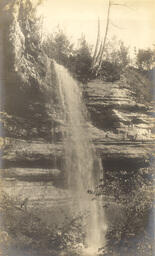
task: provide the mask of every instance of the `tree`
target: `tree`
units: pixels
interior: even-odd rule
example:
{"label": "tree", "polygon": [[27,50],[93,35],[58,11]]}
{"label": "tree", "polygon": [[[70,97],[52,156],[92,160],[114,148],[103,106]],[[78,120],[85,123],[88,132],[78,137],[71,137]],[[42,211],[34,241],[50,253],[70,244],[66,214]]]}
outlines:
{"label": "tree", "polygon": [[100,22],[98,19],[98,32],[97,39],[96,43],[95,50],[93,57],[92,65],[92,69],[94,68],[96,69],[96,73],[97,75],[100,69],[102,64],[102,60],[103,56],[106,43],[108,33],[110,17],[110,10],[112,5],[111,0],[109,0],[108,7],[107,15],[106,26],[104,38],[101,42],[100,45],[99,49],[98,49],[100,38]]}
{"label": "tree", "polygon": [[93,67],[96,63],[96,61],[98,57],[98,54],[97,56],[100,41],[100,20],[98,17],[98,30],[96,42],[95,48],[93,56],[92,65]]}
{"label": "tree", "polygon": [[73,56],[70,56],[69,65],[68,67],[69,69],[80,82],[86,83],[90,78],[92,74],[91,68],[92,62],[91,51],[89,46],[88,45],[84,36],[82,36],[80,40],[80,47],[76,50],[74,52]]}
{"label": "tree", "polygon": [[123,69],[130,63],[129,52],[128,46],[127,48],[121,40],[120,42],[120,47],[118,51],[118,63],[121,67]]}
{"label": "tree", "polygon": [[[111,21],[110,20],[110,16],[111,8],[114,6],[120,6],[127,7],[127,5],[115,2],[112,1],[114,0],[109,0],[108,3],[107,15],[106,22],[105,33],[103,39],[100,43],[100,47],[98,47],[100,39],[100,23],[98,20],[98,33],[96,43],[95,49],[93,57],[92,66],[92,71],[94,68],[97,76],[101,68],[104,54],[106,47],[107,40],[109,27]],[[112,25],[116,26],[113,24],[112,24]]]}
{"label": "tree", "polygon": [[99,61],[98,72],[100,70],[102,63],[103,56],[106,43],[108,33],[110,18],[110,13],[111,7],[112,5],[111,0],[109,0],[108,8],[107,17],[106,28],[103,42],[102,43],[101,53],[99,57]]}
{"label": "tree", "polygon": [[119,40],[115,37],[111,38],[113,39],[107,40],[107,45],[105,49],[104,56],[104,60],[108,61],[112,63],[116,63],[123,69],[129,65],[130,64],[129,49],[127,46],[125,46],[123,41]]}
{"label": "tree", "polygon": [[92,58],[91,55],[91,49],[88,45],[84,36],[82,36],[79,40],[79,47],[76,49],[73,48],[73,44],[71,44],[69,40],[63,31],[59,27],[56,33],[49,36],[44,44],[44,50],[48,56],[48,57],[53,59],[58,63],[65,66],[72,74],[75,78],[81,82],[86,83],[90,77],[92,72],[91,71]]}
{"label": "tree", "polygon": [[99,76],[101,80],[103,80],[107,82],[113,82],[120,79],[121,70],[119,65],[117,63],[113,63],[108,61],[102,61],[102,64],[100,69],[98,75]]}
{"label": "tree", "polygon": [[142,70],[146,70],[149,71],[153,66],[155,62],[155,55],[154,51],[149,48],[148,49],[144,50],[146,49],[139,49],[136,57],[136,64],[139,70],[144,71]]}
{"label": "tree", "polygon": [[73,43],[72,45],[63,31],[62,29],[58,28],[58,29],[54,35],[50,35],[46,41],[44,45],[44,48],[46,53],[50,58],[55,59],[58,63],[63,65],[67,67],[70,55],[72,55],[73,51]]}
{"label": "tree", "polygon": [[130,64],[129,51],[128,47],[126,47],[122,41],[116,39],[118,38],[114,37],[112,39],[107,41],[107,44],[104,51],[104,60],[102,60],[102,63],[99,71],[98,72],[98,76],[105,81],[113,82],[119,79],[121,74],[122,74],[129,65]]}

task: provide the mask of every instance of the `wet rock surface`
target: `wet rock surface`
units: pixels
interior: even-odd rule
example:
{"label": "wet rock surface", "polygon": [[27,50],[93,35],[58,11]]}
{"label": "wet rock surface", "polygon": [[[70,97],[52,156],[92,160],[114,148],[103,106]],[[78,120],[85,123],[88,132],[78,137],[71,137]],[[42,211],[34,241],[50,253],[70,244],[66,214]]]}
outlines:
{"label": "wet rock surface", "polygon": [[[153,130],[154,124],[152,104],[139,103],[136,94],[126,81],[125,77],[122,77],[121,80],[115,83],[107,83],[96,80],[88,83],[84,90],[84,94],[91,122],[89,126],[90,131],[97,153],[101,157],[104,170],[104,185],[100,185],[102,195],[104,195],[103,204],[104,210],[107,217],[108,228],[107,237],[110,249],[104,251],[105,255],[153,255],[154,232],[148,223],[153,222],[152,210],[153,212],[154,170],[154,139]],[[100,188],[97,194],[100,195]],[[135,246],[131,246],[134,242]]]}
{"label": "wet rock surface", "polygon": [[124,84],[126,79],[114,83],[105,83],[101,81],[93,81],[87,84],[86,88],[84,90],[86,103],[90,114],[90,118],[92,123],[89,127],[92,137],[94,143],[98,152],[103,160],[104,167],[108,166],[109,161],[109,168],[118,168],[118,170],[124,168],[137,168],[149,166],[152,159],[152,153],[154,141],[151,131],[153,127],[153,119],[150,113],[151,108],[141,103],[137,103],[137,99],[135,93],[131,89],[128,84]]}
{"label": "wet rock surface", "polygon": [[[136,255],[144,255],[147,253],[151,255],[152,246],[153,242],[151,232],[148,228],[151,208],[153,170],[151,170],[151,164],[154,158],[153,154],[154,144],[153,136],[151,132],[153,120],[149,113],[150,110],[144,105],[136,103],[133,95],[127,90],[125,96],[122,92],[124,88],[119,88],[120,84],[105,84],[98,81],[94,81],[87,85],[87,93],[85,97],[90,117],[87,127],[98,156],[101,158],[104,171],[104,186],[101,193],[103,198],[103,207],[106,215],[108,228],[107,236],[108,246],[106,250],[110,255],[119,254],[121,249],[127,255],[136,250]],[[64,187],[64,152],[63,145],[61,140],[63,131],[67,129],[63,124],[58,113],[53,120],[53,124],[44,123],[44,136],[41,132],[41,126],[34,130],[31,120],[27,117],[14,118],[14,112],[9,118],[5,112],[1,115],[2,124],[7,137],[3,138],[2,149],[2,153],[3,167],[0,171],[4,189],[10,196],[14,195],[20,205],[28,197],[27,211],[39,209],[38,213],[40,218],[44,219],[46,213],[46,222],[51,225],[54,220],[63,220],[64,212],[67,212],[70,202],[70,196]],[[117,98],[114,97],[113,85],[117,90]],[[96,96],[95,90],[100,90],[99,96]],[[133,243],[135,243],[135,247],[131,248]]]}
{"label": "wet rock surface", "polygon": [[[28,197],[27,211],[37,209],[37,215],[44,219],[48,219],[48,223],[52,222],[57,218],[58,222],[62,217],[61,209],[66,211],[71,198],[64,186],[64,151],[62,141],[62,134],[68,128],[64,126],[59,99],[59,93],[56,86],[56,80],[52,62],[42,53],[40,41],[37,37],[31,44],[30,21],[26,24],[19,22],[20,13],[18,8],[13,16],[12,6],[5,11],[4,25],[5,29],[0,32],[3,36],[3,44],[0,49],[6,56],[7,61],[4,62],[4,69],[0,68],[0,74],[3,74],[3,87],[5,87],[5,103],[2,109],[0,122],[3,132],[0,140],[2,164],[0,171],[0,175],[3,182],[2,189],[10,195],[15,197],[19,205]],[[99,192],[103,197],[103,205],[107,218],[108,227],[107,240],[113,251],[109,251],[109,255],[120,255],[118,251],[122,244],[122,255],[129,255],[148,256],[152,249],[152,231],[148,230],[150,220],[152,224],[152,198],[154,174],[153,166],[154,156],[154,138],[152,132],[154,124],[152,104],[148,105],[137,101],[137,96],[123,76],[120,81],[113,83],[108,83],[98,80],[91,81],[83,88],[83,92],[89,115],[87,126],[97,154],[101,159],[104,171],[104,183]],[[142,243],[142,247],[148,247],[134,253],[135,248],[130,245],[136,242],[139,247],[138,243]],[[127,248],[126,240],[132,250],[128,253],[124,248]]]}
{"label": "wet rock surface", "polygon": [[[109,238],[109,248],[112,247],[114,252],[118,251],[118,256],[120,249],[130,251],[136,249],[131,246],[133,241],[142,246],[145,242],[140,241],[148,239],[147,222],[149,219],[149,212],[151,208],[153,170],[151,168],[151,164],[154,158],[153,154],[154,142],[153,136],[151,132],[153,121],[152,117],[149,115],[150,111],[145,105],[136,103],[134,94],[128,89],[124,92],[119,83],[117,84],[108,84],[98,81],[94,81],[87,85],[85,96],[85,100],[89,111],[90,121],[86,124],[98,156],[101,158],[104,171],[104,186],[101,193],[103,196],[103,207],[106,215],[108,227],[107,242]],[[7,137],[3,138],[2,149],[2,153],[3,167],[0,172],[3,182],[3,188],[8,194],[13,195],[18,199],[19,205],[25,198],[29,198],[27,209],[39,209],[39,215],[43,220],[46,211],[47,221],[50,225],[53,219],[63,219],[61,211],[62,207],[66,213],[69,204],[70,196],[64,187],[64,151],[62,141],[61,143],[62,131],[67,130],[60,118],[60,114],[55,114],[55,118],[49,127],[45,121],[44,137],[42,136],[41,127],[34,130],[31,120],[27,117],[14,118],[14,112],[11,117],[4,111],[1,116],[2,124]],[[152,238],[149,238],[149,243],[150,248],[147,247],[150,253],[152,249]],[[115,245],[111,246],[111,241],[115,241]],[[141,249],[135,253],[141,255]],[[124,245],[120,245],[120,241],[124,241]],[[140,209],[137,214],[136,206]],[[127,246],[125,241],[129,241]],[[141,234],[140,238],[136,238]]]}

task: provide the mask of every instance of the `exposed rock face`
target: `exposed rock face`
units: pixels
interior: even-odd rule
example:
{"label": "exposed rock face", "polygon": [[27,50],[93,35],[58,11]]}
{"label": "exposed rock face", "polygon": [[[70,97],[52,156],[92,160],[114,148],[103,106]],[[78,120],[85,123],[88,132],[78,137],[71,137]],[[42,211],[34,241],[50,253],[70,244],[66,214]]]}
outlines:
{"label": "exposed rock face", "polygon": [[[1,124],[3,138],[1,138],[1,169],[0,174],[3,180],[3,189],[11,195],[16,197],[19,201],[24,199],[24,197],[29,197],[29,205],[32,206],[31,201],[36,201],[41,208],[44,208],[43,203],[46,199],[44,195],[46,186],[49,192],[48,199],[51,197],[51,204],[53,204],[53,194],[59,201],[62,197],[60,186],[63,187],[63,155],[62,145],[60,145],[61,137],[60,126],[63,127],[60,117],[59,93],[56,84],[56,78],[53,66],[53,61],[48,58],[42,49],[41,38],[38,32],[39,23],[37,24],[31,1],[15,1],[1,1],[0,6],[0,33],[1,37],[0,46],[0,52],[3,53],[0,64],[0,73],[1,77],[0,82],[1,90],[3,93],[3,104],[1,103]],[[63,196],[66,194],[63,189]]]}
{"label": "exposed rock face", "polygon": [[[100,129],[90,124],[88,125],[98,155],[102,157],[104,169],[115,169],[119,171],[121,169],[127,169],[131,170],[144,167],[148,167],[150,163],[151,158],[152,144],[152,140],[150,132],[151,122],[148,123],[150,117],[142,112],[139,114],[139,118],[142,118],[142,123],[134,126],[124,125],[124,127],[114,129],[110,130],[104,129]],[[26,167],[37,166],[47,167],[54,166],[55,159],[60,166],[63,165],[63,150],[61,142],[56,141],[51,143],[48,143],[40,137],[39,141],[39,133],[37,133],[38,141],[30,141],[25,140],[25,136],[20,133],[20,140],[11,138],[5,139],[4,147],[3,152],[3,159],[6,167],[10,166],[22,166]],[[19,132],[20,124],[16,123],[16,128]],[[27,123],[23,122],[24,125],[28,125],[29,121],[27,118]],[[8,131],[8,133],[12,138],[13,133]],[[7,126],[6,124],[6,128],[13,129],[12,126]],[[91,105],[91,100],[90,102],[88,106],[89,108]],[[103,83],[102,85],[103,90],[105,89]],[[47,126],[47,136],[49,131]],[[101,114],[98,116],[100,121]],[[97,118],[97,114],[96,112],[95,118]],[[22,124],[20,129],[23,129]],[[94,87],[97,85],[94,83]],[[102,100],[104,101],[104,97]],[[109,118],[110,121],[110,115]],[[132,124],[132,118],[131,121]]]}
{"label": "exposed rock face", "polygon": [[[96,137],[95,139],[96,143],[104,139],[107,143],[116,145],[120,144],[129,145],[129,151],[132,144],[135,148],[138,144],[144,145],[152,142],[151,129],[153,126],[152,118],[150,115],[150,108],[144,104],[137,103],[136,95],[131,89],[123,77],[122,80],[115,83],[105,83],[101,81],[93,81],[88,84],[85,90],[85,94],[86,102],[88,109],[90,113],[90,118],[93,124],[99,130],[95,129],[93,133]],[[134,149],[133,152],[134,155]]]}
{"label": "exposed rock face", "polygon": [[56,80],[52,66],[53,65],[52,61],[45,55],[42,49],[41,38],[39,35],[36,22],[36,18],[32,6],[31,1],[11,1],[8,3],[2,1],[1,6],[0,31],[2,40],[0,45],[1,51],[3,54],[3,62],[0,69],[2,74],[1,85],[3,93],[3,104],[1,107],[2,111],[7,113],[2,114],[2,127],[4,127],[5,135],[9,137],[12,136],[16,138],[32,139],[43,138],[48,140],[51,138],[50,134],[51,128],[56,126],[55,108],[51,109],[51,104],[56,105],[59,109],[58,102]]}
{"label": "exposed rock face", "polygon": [[96,126],[99,127],[101,126],[102,129],[118,129],[123,128],[127,126],[131,127],[136,126],[133,128],[150,128],[149,115],[148,117],[147,113],[150,109],[143,104],[137,103],[136,95],[131,89],[129,85],[125,79],[125,77],[121,77],[123,78],[119,81],[114,83],[105,83],[98,80],[90,82],[86,87],[85,92],[87,103],[88,108],[91,114],[91,119]]}
{"label": "exposed rock face", "polygon": [[[56,205],[57,198],[57,204],[66,205],[66,199],[69,196],[64,188],[64,153],[62,141],[62,134],[66,128],[61,119],[59,95],[55,73],[52,61],[47,58],[42,49],[40,40],[37,36],[33,37],[31,30],[33,26],[33,17],[27,17],[25,23],[20,20],[20,9],[18,5],[12,5],[2,11],[7,15],[3,21],[4,29],[0,28],[0,32],[3,36],[3,40],[0,45],[0,49],[4,54],[3,70],[0,64],[0,74],[4,73],[1,83],[5,97],[1,115],[1,126],[3,130],[3,140],[1,137],[1,155],[3,163],[0,174],[4,182],[4,188],[8,193],[13,194],[21,200],[25,197],[29,197],[29,206],[36,205],[45,211],[50,206]],[[104,170],[105,183],[109,180],[110,175],[114,175],[119,180],[121,176],[122,181],[117,185],[122,187],[126,186],[129,193],[133,189],[132,180],[127,187],[125,182],[133,176],[135,180],[142,170],[149,167],[153,158],[152,154],[153,150],[153,138],[151,132],[153,122],[150,112],[152,111],[149,107],[142,103],[138,103],[136,94],[123,76],[121,80],[115,83],[107,83],[97,80],[92,81],[83,89],[84,93],[84,97],[91,121],[87,123],[97,154],[101,157]],[[114,209],[118,213],[114,221],[118,221],[120,214],[127,214],[121,209],[113,203],[106,213],[112,215]],[[15,8],[15,14],[13,14],[12,8]],[[109,194],[113,200],[115,200],[114,196]],[[125,221],[129,221],[125,216]]]}
{"label": "exposed rock face", "polygon": [[[5,103],[2,107],[3,113],[1,113],[1,124],[6,137],[17,139],[16,141],[10,139],[5,143],[3,157],[6,163],[20,161],[25,159],[33,159],[30,155],[34,153],[34,160],[37,155],[43,160],[51,159],[52,163],[52,152],[57,152],[56,148],[60,147],[62,129],[66,129],[63,125],[60,115],[59,93],[56,84],[57,83],[52,61],[47,58],[42,49],[38,33],[33,33],[36,25],[33,21],[34,16],[33,12],[28,13],[31,7],[26,1],[22,1],[21,4],[13,0],[11,4],[2,3],[1,32],[3,40],[1,43],[1,52],[4,52],[3,75],[3,83],[2,88],[5,88]],[[151,158],[151,149],[152,139],[151,134],[152,122],[149,114],[150,108],[144,104],[137,102],[136,94],[131,88],[126,78],[122,76],[121,80],[115,83],[105,83],[98,80],[90,82],[84,89],[85,100],[89,111],[92,124],[88,124],[96,150],[103,160],[104,167],[113,162],[114,167],[123,168],[128,164],[133,168],[143,167],[148,165]],[[53,150],[47,142],[56,145]],[[26,19],[20,19],[22,13]],[[22,154],[22,150],[25,150],[26,155]],[[36,151],[40,148],[41,153]]]}
{"label": "exposed rock face", "polygon": [[90,118],[92,121],[92,125],[90,128],[92,134],[92,138],[96,147],[97,151],[101,156],[103,160],[103,164],[105,168],[113,168],[118,169],[125,168],[137,168],[149,166],[151,158],[152,142],[151,128],[153,128],[153,120],[150,114],[150,108],[143,104],[137,103],[136,96],[126,82],[122,80],[115,83],[105,83],[101,81],[93,81],[89,83],[85,89],[85,97],[87,106],[90,114]]}
{"label": "exposed rock face", "polygon": [[[152,133],[153,125],[152,108],[145,104],[138,103],[137,96],[129,85],[123,76],[121,80],[115,83],[106,83],[97,80],[88,83],[84,90],[86,102],[92,123],[90,127],[92,138],[98,154],[100,155],[104,169],[105,187],[102,188],[109,199],[104,199],[111,202],[104,206],[109,229],[121,229],[120,234],[123,234],[123,229],[130,230],[129,233],[135,233],[142,232],[144,235],[144,230],[148,224],[144,228],[144,225],[150,217],[147,216],[148,213],[146,205],[150,203],[150,190],[151,188],[149,182],[152,184],[154,176],[152,168],[154,156],[153,157],[154,139]],[[136,207],[140,207],[140,214],[136,213]],[[124,239],[125,235],[120,237],[120,239]],[[125,198],[125,204],[122,202]],[[143,207],[139,206],[144,203]]]}

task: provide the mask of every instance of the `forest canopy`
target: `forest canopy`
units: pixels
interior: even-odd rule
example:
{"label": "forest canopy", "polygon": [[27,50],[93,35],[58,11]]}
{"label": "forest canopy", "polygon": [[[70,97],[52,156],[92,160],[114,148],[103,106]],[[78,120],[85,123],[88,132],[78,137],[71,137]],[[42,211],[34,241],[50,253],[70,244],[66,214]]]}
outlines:
{"label": "forest canopy", "polygon": [[123,41],[119,40],[115,37],[107,40],[104,50],[101,66],[98,73],[96,73],[97,66],[93,67],[93,46],[88,44],[84,35],[82,35],[77,46],[71,43],[69,39],[62,29],[58,28],[56,32],[48,36],[44,43],[44,48],[46,53],[49,57],[54,59],[60,64],[64,65],[72,74],[77,80],[83,83],[87,83],[90,79],[99,78],[105,81],[113,82],[120,79],[121,74],[123,74],[127,68],[133,68],[139,72],[146,73],[153,69],[155,65],[155,54],[154,49],[149,48],[147,49],[143,49],[135,50],[134,55],[131,56],[129,47],[126,46]]}

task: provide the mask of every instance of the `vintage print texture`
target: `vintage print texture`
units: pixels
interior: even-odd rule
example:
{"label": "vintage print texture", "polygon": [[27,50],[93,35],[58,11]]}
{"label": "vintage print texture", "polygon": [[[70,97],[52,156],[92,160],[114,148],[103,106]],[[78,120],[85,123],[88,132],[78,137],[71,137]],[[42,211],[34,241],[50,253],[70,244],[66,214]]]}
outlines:
{"label": "vintage print texture", "polygon": [[0,166],[0,256],[155,256],[154,223],[155,189],[154,185],[155,175],[154,169],[155,161],[154,133],[155,75],[155,0],[18,0],[0,0]]}

